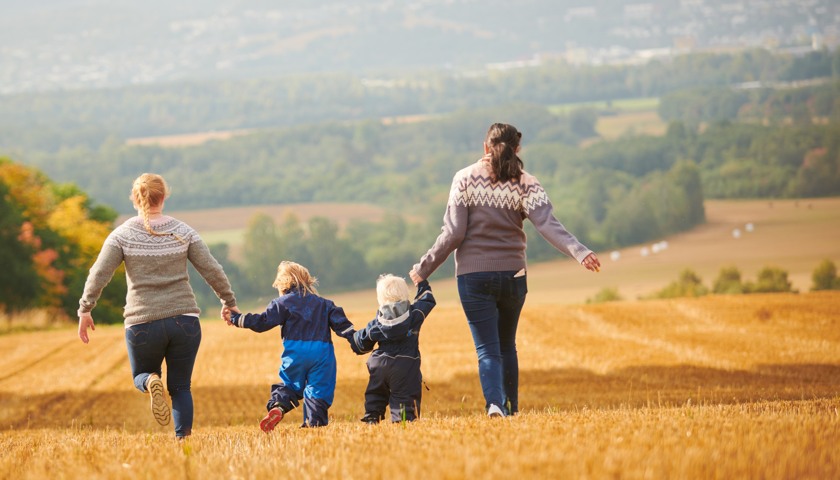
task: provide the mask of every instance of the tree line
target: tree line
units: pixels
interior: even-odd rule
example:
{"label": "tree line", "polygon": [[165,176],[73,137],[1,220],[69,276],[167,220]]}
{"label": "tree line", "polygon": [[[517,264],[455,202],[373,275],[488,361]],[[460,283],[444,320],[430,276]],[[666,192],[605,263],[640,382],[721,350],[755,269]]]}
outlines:
{"label": "tree line", "polygon": [[397,74],[384,74],[374,79],[348,74],[322,74],[292,75],[276,78],[210,82],[186,82],[96,90],[21,94],[0,96],[0,148],[14,154],[13,149],[53,152],[79,146],[96,149],[112,136],[120,140],[131,137],[237,129],[257,129],[420,114],[439,114],[498,105],[500,97],[508,102],[546,105],[640,97],[662,96],[672,92],[701,87],[722,87],[752,81],[779,82],[836,76],[840,76],[840,51],[819,50],[803,56],[775,54],[765,50],[748,50],[729,54],[697,53],[655,60],[643,65],[578,66],[555,60],[533,68],[479,72],[474,75],[460,75],[447,71],[419,71]]}
{"label": "tree line", "polygon": [[829,121],[837,122],[840,118],[840,82],[833,80],[818,84],[798,87],[791,86],[759,85],[747,88],[719,87],[704,87],[672,92],[662,97],[658,109],[659,116],[666,121],[679,121],[694,128],[704,124],[725,121],[739,121],[778,125],[788,123],[807,125]]}

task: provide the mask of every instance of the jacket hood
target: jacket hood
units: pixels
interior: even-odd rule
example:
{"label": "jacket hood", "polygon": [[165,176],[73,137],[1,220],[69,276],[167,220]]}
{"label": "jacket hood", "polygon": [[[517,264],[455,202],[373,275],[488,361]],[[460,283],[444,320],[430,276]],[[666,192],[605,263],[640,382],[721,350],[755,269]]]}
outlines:
{"label": "jacket hood", "polygon": [[408,321],[410,312],[409,311],[410,305],[408,301],[402,301],[381,305],[377,313],[377,320],[379,321],[383,335],[390,338],[394,338],[400,336],[405,336],[408,331],[410,323]]}

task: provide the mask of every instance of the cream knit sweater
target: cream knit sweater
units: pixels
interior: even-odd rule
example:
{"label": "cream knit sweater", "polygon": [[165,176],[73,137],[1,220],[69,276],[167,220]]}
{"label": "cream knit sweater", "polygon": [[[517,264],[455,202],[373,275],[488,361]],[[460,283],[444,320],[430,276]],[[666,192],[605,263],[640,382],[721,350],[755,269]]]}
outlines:
{"label": "cream knit sweater", "polygon": [[90,270],[80,302],[80,312],[89,312],[94,308],[104,288],[108,284],[119,265],[124,262],[128,288],[124,313],[126,327],[182,314],[200,314],[188,277],[187,264],[188,259],[227,307],[236,306],[234,294],[222,267],[215,259],[196,231],[183,222],[167,215],[150,221],[153,230],[166,235],[158,236],[147,233],[140,217],[132,217],[118,227],[107,237],[96,261]]}

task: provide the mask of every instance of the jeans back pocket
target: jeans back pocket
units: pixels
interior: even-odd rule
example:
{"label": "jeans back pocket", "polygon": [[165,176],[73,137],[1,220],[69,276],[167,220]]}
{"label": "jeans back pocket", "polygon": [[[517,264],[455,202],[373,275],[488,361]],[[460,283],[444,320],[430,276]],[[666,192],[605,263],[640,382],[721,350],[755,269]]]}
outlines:
{"label": "jeans back pocket", "polygon": [[191,338],[200,335],[201,332],[199,318],[197,317],[185,315],[180,315],[182,316],[175,317],[174,321],[179,328],[183,331],[186,336]]}
{"label": "jeans back pocket", "polygon": [[142,346],[147,344],[149,339],[149,330],[151,326],[149,323],[141,323],[143,324],[130,325],[126,330],[125,337],[126,335],[126,341],[133,346]]}

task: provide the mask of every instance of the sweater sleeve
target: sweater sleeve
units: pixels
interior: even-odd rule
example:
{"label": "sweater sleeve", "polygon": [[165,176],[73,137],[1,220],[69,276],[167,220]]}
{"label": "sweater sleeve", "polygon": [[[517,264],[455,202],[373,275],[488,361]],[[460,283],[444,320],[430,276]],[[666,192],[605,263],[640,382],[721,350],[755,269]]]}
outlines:
{"label": "sweater sleeve", "polygon": [[465,238],[469,214],[466,200],[467,190],[467,176],[456,176],[453,180],[440,234],[433,245],[414,267],[419,276],[424,279],[428,278],[448,257],[452,252],[458,248]]}
{"label": "sweater sleeve", "polygon": [[553,207],[544,189],[535,178],[528,179],[533,183],[529,186],[527,194],[523,196],[523,209],[526,216],[533,224],[542,237],[558,250],[580,262],[593,252],[585,246],[560,223],[553,214]]}
{"label": "sweater sleeve", "polygon": [[194,233],[188,248],[188,259],[226,307],[236,307],[236,302],[234,293],[227,277],[224,272],[223,268],[212,255],[207,246],[196,233]]}
{"label": "sweater sleeve", "polygon": [[122,248],[117,244],[113,232],[106,240],[94,264],[90,269],[79,304],[80,305],[79,312],[89,313],[95,306],[103,290],[111,280],[115,271],[123,261],[124,258]]}

